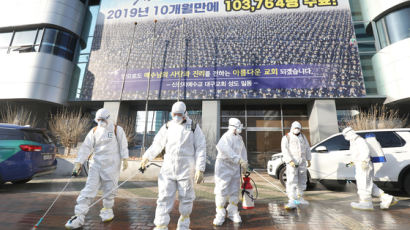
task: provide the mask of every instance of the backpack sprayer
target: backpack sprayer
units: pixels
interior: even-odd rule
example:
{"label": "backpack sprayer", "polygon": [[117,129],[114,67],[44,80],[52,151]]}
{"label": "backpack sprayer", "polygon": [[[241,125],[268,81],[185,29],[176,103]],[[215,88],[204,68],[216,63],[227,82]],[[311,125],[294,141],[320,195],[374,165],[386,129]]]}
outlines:
{"label": "backpack sprayer", "polygon": [[[81,171],[81,167],[80,170],[77,172],[73,172],[67,183],[66,183],[64,187],[59,193],[55,199],[43,215],[39,220],[34,226],[32,229],[32,230],[36,230],[41,223],[54,205],[64,191],[65,191],[67,187],[71,182],[74,177],[77,177],[80,173]],[[152,165],[159,167],[161,167],[161,166],[155,163],[151,163],[147,165],[146,166],[144,169],[140,168],[138,169],[137,173],[134,174],[129,177],[124,181],[108,193],[90,205],[88,208],[90,208],[97,204],[100,201],[107,197],[116,190],[122,186],[122,185],[130,180],[140,172],[143,174],[146,169]]]}
{"label": "backpack sprayer", "polygon": [[367,144],[369,148],[371,160],[374,163],[382,163],[386,162],[386,158],[384,154],[383,150],[379,142],[378,142],[374,133],[369,133],[365,135],[365,139]]}

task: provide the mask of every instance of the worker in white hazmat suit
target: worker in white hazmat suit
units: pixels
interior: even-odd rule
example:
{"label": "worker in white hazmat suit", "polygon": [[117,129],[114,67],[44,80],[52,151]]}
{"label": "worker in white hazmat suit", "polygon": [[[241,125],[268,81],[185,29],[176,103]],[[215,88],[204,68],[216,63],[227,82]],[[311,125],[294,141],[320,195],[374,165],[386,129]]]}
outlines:
{"label": "worker in white hazmat suit", "polygon": [[158,193],[157,205],[154,222],[156,226],[155,229],[168,229],[170,218],[169,214],[172,210],[177,190],[179,197],[179,207],[180,217],[177,225],[177,229],[182,230],[189,229],[190,221],[190,216],[195,198],[194,183],[202,183],[206,162],[206,144],[205,137],[198,124],[196,124],[188,117],[185,104],[182,102],[176,102],[172,107],[172,120],[163,125],[155,137],[151,146],[144,154],[141,163],[140,168],[144,169],[147,163],[155,158],[165,147],[165,152],[163,164],[158,179]]}
{"label": "worker in white hazmat suit", "polygon": [[308,141],[305,135],[301,132],[302,126],[298,121],[294,121],[291,126],[290,132],[285,135],[282,139],[281,143],[281,147],[283,155],[283,159],[286,164],[286,174],[287,178],[286,185],[286,192],[288,196],[289,202],[285,206],[286,209],[292,209],[297,207],[297,204],[307,205],[310,203],[303,198],[303,193],[306,189],[307,177],[307,167],[310,167],[311,163],[310,164],[311,157],[310,146]]}
{"label": "worker in white hazmat suit", "polygon": [[102,188],[103,195],[108,197],[103,199],[103,207],[100,212],[100,216],[103,222],[111,221],[114,217],[112,208],[114,204],[115,192],[111,192],[114,188],[118,186],[119,175],[122,161],[123,165],[123,170],[127,169],[129,156],[127,139],[124,130],[119,126],[113,124],[109,119],[110,115],[108,111],[104,109],[99,109],[96,114],[95,121],[99,125],[91,130],[86,137],[78,152],[78,156],[75,160],[73,174],[78,174],[82,165],[89,157],[94,152],[93,163],[90,167],[86,184],[77,199],[77,204],[75,207],[75,215],[64,225],[68,229],[73,229],[81,227],[84,223],[85,216],[89,210],[89,206],[95,197],[99,189]]}
{"label": "worker in white hazmat suit", "polygon": [[[243,126],[238,118],[230,118],[228,131],[223,135],[216,146],[218,152],[215,165],[215,187],[214,191],[215,195],[216,215],[213,221],[213,225],[220,226],[224,223],[227,211],[228,213],[228,218],[232,220],[235,223],[239,223],[242,221],[238,210],[240,183],[240,170],[244,174],[247,170],[248,165],[247,160],[247,152],[242,137],[240,136]],[[228,200],[229,204],[226,211],[224,206]]]}
{"label": "worker in white hazmat suit", "polygon": [[352,202],[351,205],[352,208],[364,210],[373,210],[372,196],[379,197],[381,201],[380,208],[383,209],[387,209],[391,206],[398,202],[394,197],[390,195],[385,193],[373,183],[374,173],[373,163],[371,162],[370,155],[370,151],[368,145],[364,139],[355,133],[355,131],[350,127],[346,127],[342,132],[346,140],[350,142],[350,151],[352,155],[352,162],[347,165],[355,165],[355,174],[356,182],[359,198],[359,202]]}

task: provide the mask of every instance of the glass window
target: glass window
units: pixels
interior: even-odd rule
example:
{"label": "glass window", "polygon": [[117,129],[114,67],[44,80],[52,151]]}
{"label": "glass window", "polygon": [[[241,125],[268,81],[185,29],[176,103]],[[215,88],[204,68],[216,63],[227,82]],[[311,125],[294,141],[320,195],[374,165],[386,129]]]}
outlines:
{"label": "glass window", "polygon": [[56,37],[58,32],[58,30],[49,28],[48,27],[45,31],[43,39],[43,43],[47,43],[54,44],[55,42]]}
{"label": "glass window", "polygon": [[55,44],[58,46],[60,46],[67,49],[69,51],[74,51],[76,43],[76,39],[70,34],[66,32],[60,31],[58,34],[57,39]]}
{"label": "glass window", "polygon": [[262,168],[266,168],[267,162],[271,159],[272,154],[277,153],[281,151],[281,146],[282,133],[279,131],[248,131],[247,134],[248,141],[247,139],[248,160],[252,167]]}
{"label": "glass window", "polygon": [[355,22],[354,26],[356,38],[358,42],[365,41],[373,41],[374,43],[374,39],[373,35],[368,35],[365,28],[364,23],[366,22],[360,21],[356,22]]}
{"label": "glass window", "polygon": [[70,56],[70,53],[65,49],[61,48],[57,46],[56,45],[53,49],[53,54],[64,58],[70,59],[70,57],[74,56],[71,54]]}
{"label": "glass window", "polygon": [[48,138],[40,131],[32,130],[25,130],[23,131],[25,139],[26,140],[37,142],[43,144],[48,144],[49,142]]}
{"label": "glass window", "polygon": [[87,63],[89,60],[89,54],[83,54],[85,55],[80,55],[79,58],[78,63]]}
{"label": "glass window", "polygon": [[40,52],[51,53],[52,53],[53,49],[53,48],[58,31],[55,29],[47,28],[44,33],[42,43],[40,48]]}
{"label": "glass window", "polygon": [[41,42],[43,35],[44,29],[42,28],[38,30],[38,32],[37,37],[35,42],[35,46],[34,48],[36,52],[38,52],[40,47]]}
{"label": "glass window", "polygon": [[394,43],[410,37],[410,7],[407,7],[394,12],[388,14],[384,17],[380,19],[376,22],[377,31],[379,38],[381,47],[384,47]]}
{"label": "glass window", "polygon": [[408,7],[391,13],[386,16],[385,19],[389,37],[391,43],[395,43],[396,42],[404,39],[410,37],[410,7]]}
{"label": "glass window", "polygon": [[363,52],[374,51],[374,52],[376,51],[375,44],[374,42],[358,42],[359,52]]}
{"label": "glass window", "polygon": [[383,48],[389,45],[390,43],[390,41],[388,39],[387,29],[386,26],[385,21],[386,20],[382,19],[376,22],[377,32],[378,35],[381,48]]}
{"label": "glass window", "polygon": [[16,31],[13,38],[12,45],[13,47],[20,46],[33,45],[35,41],[37,33],[37,30],[30,30],[26,31]]}
{"label": "glass window", "polygon": [[363,20],[362,12],[360,4],[360,1],[354,0],[349,0],[351,12],[352,17],[354,21]]}
{"label": "glass window", "polygon": [[92,43],[93,37],[88,37],[87,41],[86,48],[81,51],[81,54],[86,54],[91,53]]}
{"label": "glass window", "polygon": [[[385,148],[401,147],[405,145],[405,141],[403,139],[393,132],[375,132],[376,138],[382,147]],[[360,133],[359,135],[363,137],[364,137],[366,133]]]}
{"label": "glass window", "polygon": [[78,82],[77,91],[78,96],[76,97],[80,98],[81,91],[84,78],[86,72],[87,64],[88,63],[79,63],[78,66],[80,69],[80,73]]}
{"label": "glass window", "polygon": [[69,33],[61,31],[54,29],[47,28],[44,33],[42,42],[40,50],[40,52],[51,53],[58,56],[65,58],[71,61],[73,60],[75,50],[77,42],[78,39]]}
{"label": "glass window", "polygon": [[93,5],[95,6],[90,6],[89,9],[91,13],[92,17],[90,28],[90,31],[89,36],[94,36],[95,28],[97,19],[99,12],[100,6],[98,5]]}
{"label": "glass window", "polygon": [[273,105],[275,106],[270,105],[266,105],[261,108],[261,105],[248,105],[247,108],[247,115],[250,116],[280,116],[280,105]]}
{"label": "glass window", "polygon": [[224,116],[245,116],[245,106],[244,104],[240,105],[225,105],[221,104],[221,115]]}
{"label": "glass window", "polygon": [[13,33],[14,32],[9,32],[5,33],[0,33],[0,47],[9,47],[10,45],[11,40]]}
{"label": "glass window", "polygon": [[305,105],[287,105],[283,107],[283,115],[303,115],[307,116],[307,109]]}
{"label": "glass window", "polygon": [[277,128],[282,128],[282,124],[281,119],[280,117],[248,117],[247,122],[248,127],[260,127]]}
{"label": "glass window", "polygon": [[42,28],[38,30],[37,38],[35,43],[36,45],[41,43],[41,42],[43,35],[44,29]]}
{"label": "glass window", "polygon": [[14,129],[0,128],[0,140],[23,140],[23,136],[21,131],[20,133],[20,130]]}
{"label": "glass window", "polygon": [[[350,146],[350,143],[344,139],[343,135],[338,135],[318,145],[319,146],[325,146],[329,152],[332,151],[349,150]],[[314,151],[316,151],[316,147]]]}

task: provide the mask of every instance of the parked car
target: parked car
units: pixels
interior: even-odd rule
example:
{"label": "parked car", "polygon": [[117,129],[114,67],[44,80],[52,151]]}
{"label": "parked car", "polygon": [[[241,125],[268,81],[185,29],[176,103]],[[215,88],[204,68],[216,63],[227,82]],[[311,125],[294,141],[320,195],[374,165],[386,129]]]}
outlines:
{"label": "parked car", "polygon": [[[363,137],[369,133],[374,133],[378,141],[382,147],[387,161],[383,163],[374,163],[375,179],[377,184],[388,185],[403,190],[410,195],[410,129],[386,129],[382,130],[373,130],[357,131],[357,134]],[[349,142],[345,140],[342,134],[338,133],[329,137],[315,145],[311,148],[312,157],[311,166],[308,170],[308,183],[318,181],[335,182],[342,185],[349,181],[354,181],[354,167],[346,167],[346,163],[351,162],[351,153],[348,151],[350,146]],[[281,153],[273,155],[267,166],[268,174],[280,180],[283,185],[285,185],[286,177],[286,166],[282,159],[283,155]]]}
{"label": "parked car", "polygon": [[56,152],[56,148],[49,137],[45,133],[43,130],[22,126],[6,124],[0,124],[0,183],[10,182],[15,183],[25,183],[31,180],[33,177],[42,175],[49,174],[55,171],[57,165],[57,161],[55,158]]}

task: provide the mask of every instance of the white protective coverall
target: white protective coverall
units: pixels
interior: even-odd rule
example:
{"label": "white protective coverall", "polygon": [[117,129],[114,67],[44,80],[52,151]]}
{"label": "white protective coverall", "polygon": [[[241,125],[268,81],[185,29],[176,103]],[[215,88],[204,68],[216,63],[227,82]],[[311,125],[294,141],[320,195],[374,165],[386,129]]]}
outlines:
{"label": "white protective coverall", "polygon": [[373,163],[371,161],[369,148],[365,140],[361,136],[357,135],[351,127],[348,127],[343,130],[342,134],[344,135],[346,140],[350,141],[350,151],[352,155],[352,160],[355,167],[355,176],[358,193],[360,199],[359,203],[355,202],[352,202],[351,205],[353,208],[365,210],[373,210],[372,196],[380,197],[381,201],[380,208],[383,209],[387,209],[396,202],[393,196],[385,193],[373,183],[374,173]]}
{"label": "white protective coverall", "polygon": [[194,132],[192,129],[193,121],[187,116],[185,111],[179,111],[184,113],[185,120],[181,124],[175,120],[170,121],[162,127],[156,135],[151,146],[142,157],[152,161],[165,147],[165,152],[163,164],[158,177],[158,191],[159,191],[154,222],[156,229],[167,229],[170,219],[169,213],[171,212],[175,199],[176,191],[178,191],[179,199],[179,211],[181,215],[178,221],[178,225],[177,229],[189,229],[190,221],[189,217],[192,211],[193,203],[195,198],[194,185],[194,178],[195,170],[204,172],[206,164],[206,145],[205,136],[197,123]]}
{"label": "white protective coverall", "polygon": [[[282,139],[281,144],[281,148],[283,155],[283,160],[286,164],[286,174],[287,178],[286,185],[286,191],[289,199],[289,203],[287,204],[286,208],[296,208],[296,200],[303,204],[308,204],[308,202],[303,199],[303,191],[306,190],[307,176],[307,161],[311,161],[311,155],[309,143],[307,139],[303,134],[298,132],[296,129],[301,130],[301,124],[296,121],[292,123],[290,132],[285,135]],[[298,135],[294,134],[298,133]]]}
{"label": "white protective coverall", "polygon": [[[80,148],[78,152],[78,156],[75,161],[82,164],[87,160],[91,153],[94,153],[93,163],[90,167],[85,187],[81,191],[77,199],[77,204],[75,207],[75,214],[81,226],[84,222],[85,216],[89,210],[89,206],[101,187],[104,196],[108,194],[118,185],[121,163],[121,159],[127,159],[129,156],[127,139],[124,130],[118,125],[115,134],[115,126],[109,119],[109,113],[104,109],[97,111],[96,120],[101,117],[107,118],[105,128],[99,125],[95,130],[93,129],[89,132]],[[114,204],[115,192],[113,192],[103,200],[103,209],[101,209],[100,215],[103,221],[113,217],[112,208]]]}
{"label": "white protective coverall", "polygon": [[[240,182],[241,172],[240,174],[241,166],[243,164],[247,165],[247,151],[241,135],[239,135],[241,128],[241,122],[235,118],[231,118],[229,121],[229,130],[223,134],[216,146],[218,152],[215,167],[215,187],[214,191],[215,195],[216,212],[216,216],[213,224],[219,226],[223,224],[226,215],[226,211],[224,207],[227,200],[229,197],[229,204],[227,208],[228,214],[228,218],[235,222],[241,222],[241,218],[240,218],[237,205],[239,201]],[[246,168],[248,167],[241,167]]]}

